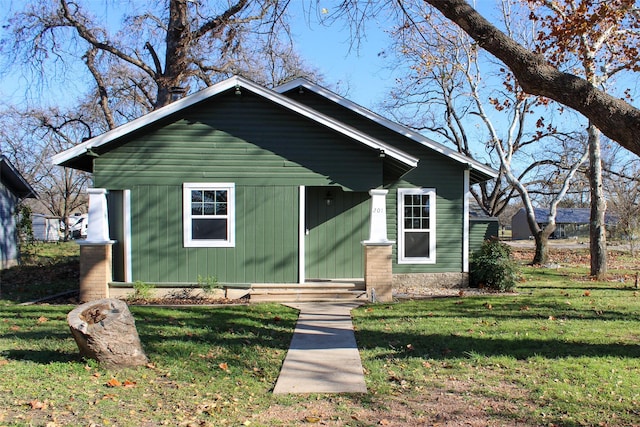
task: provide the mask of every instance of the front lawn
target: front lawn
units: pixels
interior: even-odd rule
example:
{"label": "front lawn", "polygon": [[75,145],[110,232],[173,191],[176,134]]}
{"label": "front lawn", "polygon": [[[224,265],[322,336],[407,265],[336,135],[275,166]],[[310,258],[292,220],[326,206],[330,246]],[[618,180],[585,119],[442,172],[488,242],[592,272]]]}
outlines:
{"label": "front lawn", "polygon": [[557,269],[526,267],[517,294],[429,299],[363,306],[352,313],[369,393],[364,395],[273,396],[272,391],[298,315],[294,310],[275,304],[170,309],[148,306],[131,306],[141,339],[152,364],[144,368],[109,371],[80,358],[65,320],[72,305],[17,305],[24,299],[5,281],[0,310],[0,425],[96,426],[219,425],[285,426],[294,425],[366,426],[374,425],[569,426],[640,426],[640,290],[635,288],[633,261],[612,272],[610,282],[595,282],[586,277],[586,267],[560,261]]}

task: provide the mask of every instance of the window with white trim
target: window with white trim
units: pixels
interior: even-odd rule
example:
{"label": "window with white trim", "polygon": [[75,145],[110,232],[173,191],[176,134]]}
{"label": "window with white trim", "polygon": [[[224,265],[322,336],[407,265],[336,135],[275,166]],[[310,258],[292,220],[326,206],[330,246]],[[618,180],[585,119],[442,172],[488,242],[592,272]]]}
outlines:
{"label": "window with white trim", "polygon": [[235,183],[183,183],[183,213],[184,247],[235,247]]}
{"label": "window with white trim", "polygon": [[398,189],[398,264],[432,264],[436,262],[436,220],[435,216],[436,208],[436,194],[435,189],[421,188],[413,188],[409,189]]}

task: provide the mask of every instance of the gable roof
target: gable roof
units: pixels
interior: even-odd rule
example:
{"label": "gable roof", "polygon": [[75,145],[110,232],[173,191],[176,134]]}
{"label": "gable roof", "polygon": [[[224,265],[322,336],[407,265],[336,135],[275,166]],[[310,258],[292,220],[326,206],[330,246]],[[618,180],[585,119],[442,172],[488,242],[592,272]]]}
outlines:
{"label": "gable roof", "polygon": [[291,99],[275,91],[266,88],[240,76],[235,76],[179,100],[77,145],[52,157],[53,164],[92,171],[91,156],[105,150],[109,144],[120,138],[154,124],[189,107],[210,99],[218,95],[232,90],[241,92],[245,90],[316,122],[358,142],[371,149],[377,151],[396,162],[405,172],[417,166],[419,159],[382,141],[319,112],[305,105]]}
{"label": "gable roof", "polygon": [[273,89],[281,94],[299,88],[303,88],[311,91],[344,107],[392,131],[402,135],[426,147],[470,168],[471,174],[472,182],[480,182],[497,177],[498,171],[489,166],[477,161],[443,145],[421,134],[388,119],[361,106],[327,89],[311,82],[304,78],[298,78]]}
{"label": "gable roof", "polygon": [[0,181],[6,185],[18,198],[37,198],[37,193],[15,168],[4,155],[0,155]]}

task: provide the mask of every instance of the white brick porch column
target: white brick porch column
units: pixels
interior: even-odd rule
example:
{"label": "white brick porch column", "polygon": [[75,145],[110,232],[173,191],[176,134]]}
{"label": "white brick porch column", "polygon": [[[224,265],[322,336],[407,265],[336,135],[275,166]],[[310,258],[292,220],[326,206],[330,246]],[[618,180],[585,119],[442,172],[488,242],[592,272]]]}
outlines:
{"label": "white brick porch column", "polygon": [[85,302],[109,297],[108,285],[112,278],[112,244],[116,242],[109,239],[108,216],[106,194],[108,190],[97,188],[88,188],[89,200],[87,239],[78,241],[80,248],[80,301]]}
{"label": "white brick porch column", "polygon": [[387,235],[386,206],[386,196],[389,190],[379,189],[373,189],[368,192],[372,196],[371,206],[369,239],[362,242],[365,250],[365,283],[368,296],[370,299],[382,302],[388,302],[392,301],[392,245],[396,242],[388,240]]}

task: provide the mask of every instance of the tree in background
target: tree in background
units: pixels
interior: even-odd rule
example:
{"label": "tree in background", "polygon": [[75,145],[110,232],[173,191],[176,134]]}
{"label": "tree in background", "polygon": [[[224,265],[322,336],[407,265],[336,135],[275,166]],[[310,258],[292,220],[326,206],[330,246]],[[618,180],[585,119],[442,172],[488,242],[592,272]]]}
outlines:
{"label": "tree in background", "polygon": [[[638,11],[635,0],[615,0],[604,2],[597,0],[527,0],[531,9],[530,18],[538,24],[537,41],[537,52],[557,67],[573,74],[580,75],[593,86],[605,91],[610,91],[610,80],[619,73],[639,70],[638,63],[640,56],[640,22],[637,15]],[[588,126],[589,146],[589,182],[591,206],[590,233],[591,275],[600,278],[606,276],[607,262],[605,218],[606,205],[602,177],[601,131],[591,119]],[[620,94],[629,98],[629,89]]]}
{"label": "tree in background", "polygon": [[[518,82],[526,93],[550,98],[583,114],[595,126],[607,136],[633,153],[640,155],[640,110],[625,101],[602,90],[587,80],[570,73],[561,71],[542,55],[521,45],[488,21],[464,0],[424,0],[461,28],[483,48],[504,63],[513,73]],[[624,28],[630,30],[629,34],[637,32],[639,19],[633,0],[604,2],[591,0],[581,3],[603,6],[602,11],[608,13],[616,10],[618,5],[625,5],[626,19],[617,22]],[[637,44],[629,44],[628,54],[638,55]],[[584,31],[589,22],[583,22],[577,30]],[[629,70],[636,71],[637,67],[633,67]],[[603,7],[612,4],[614,7]]]}
{"label": "tree in background", "polygon": [[[76,171],[51,167],[46,160],[54,154],[169,103],[176,97],[202,89],[233,74],[242,75],[267,86],[277,85],[294,77],[305,76],[320,80],[318,72],[305,64],[293,48],[288,33],[286,6],[289,1],[271,0],[203,1],[197,0],[130,1],[126,2],[80,0],[31,0],[13,15],[5,29],[5,36],[0,45],[6,72],[23,73],[33,89],[56,84],[71,87],[82,81],[81,87],[67,93],[80,93],[79,99],[64,99],[63,106],[15,107],[13,112],[28,121],[27,133],[18,126],[5,126],[3,130],[11,145],[12,159],[31,159],[19,163],[38,186],[38,192],[50,213],[64,218],[85,203],[79,193],[87,184],[88,177]],[[122,18],[119,26],[115,25],[114,16]]]}
{"label": "tree in background", "polygon": [[628,242],[632,257],[636,255],[636,243],[640,235],[640,178],[640,166],[637,160],[628,164],[622,169],[623,173],[612,174],[606,181],[609,209],[615,218],[617,223],[617,232]]}
{"label": "tree in background", "polygon": [[70,237],[69,217],[78,212],[86,210],[86,197],[84,193],[90,181],[90,175],[81,171],[53,166],[49,160],[51,156],[58,152],[71,147],[76,143],[76,139],[86,135],[91,125],[84,116],[89,109],[69,113],[51,110],[34,110],[24,113],[13,110],[5,111],[0,118],[0,133],[3,149],[12,159],[40,196],[34,201],[29,201],[33,210],[41,211],[43,209],[64,221],[63,237],[66,242]]}
{"label": "tree in background", "polygon": [[[399,78],[391,98],[385,107],[400,121],[418,130],[434,133],[464,154],[479,161],[500,165],[497,181],[482,184],[471,192],[485,212],[493,216],[501,215],[515,195],[522,200],[536,244],[534,264],[546,263],[548,258],[548,238],[554,232],[557,207],[567,192],[578,169],[586,159],[585,147],[569,132],[562,133],[552,122],[552,114],[557,105],[544,98],[526,95],[503,65],[493,63],[477,49],[477,44],[463,32],[424,8],[424,4],[418,0],[409,10],[409,2],[403,2],[405,20],[395,32],[396,50],[408,73]],[[554,194],[548,201],[549,211],[545,226],[541,227],[535,219],[533,195],[544,186]],[[506,29],[511,30],[507,4],[503,2]]]}

